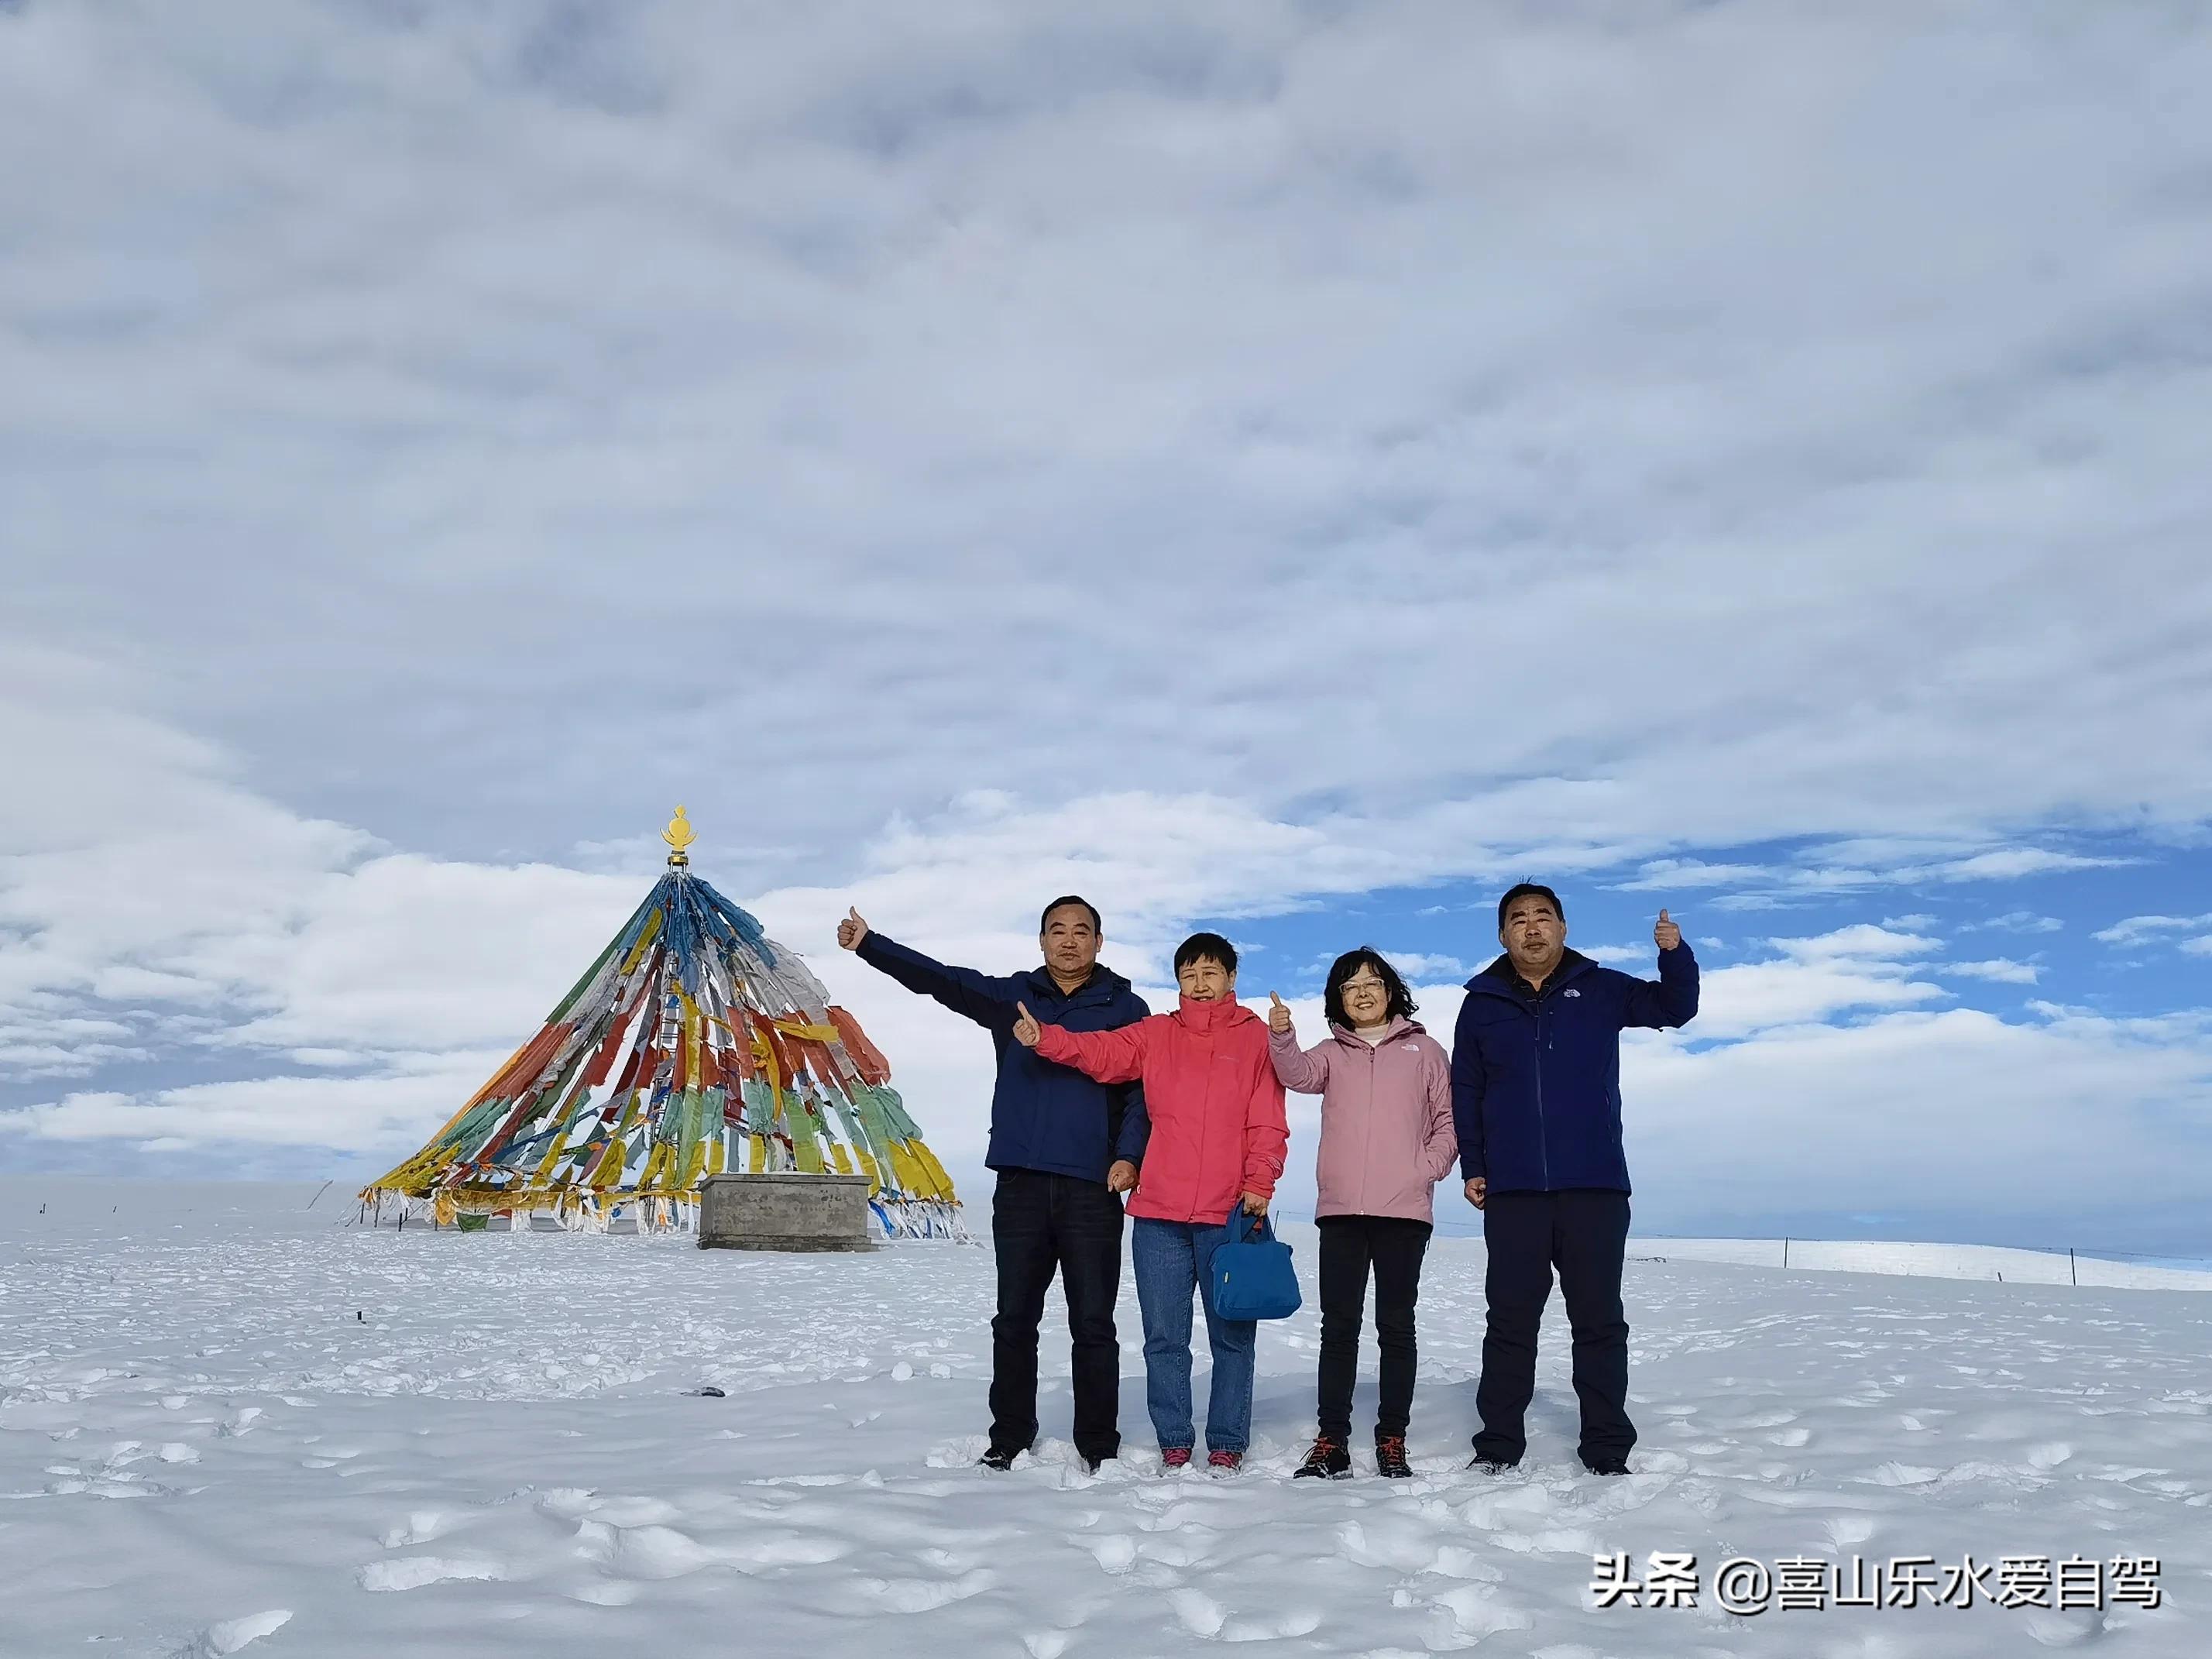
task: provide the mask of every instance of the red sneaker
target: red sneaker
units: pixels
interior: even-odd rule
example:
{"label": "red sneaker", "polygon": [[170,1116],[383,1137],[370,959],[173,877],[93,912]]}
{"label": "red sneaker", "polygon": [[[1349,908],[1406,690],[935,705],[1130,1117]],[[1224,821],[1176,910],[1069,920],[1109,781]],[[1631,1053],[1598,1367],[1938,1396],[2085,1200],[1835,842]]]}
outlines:
{"label": "red sneaker", "polygon": [[1243,1454],[1237,1451],[1224,1449],[1210,1450],[1207,1461],[1209,1469],[1217,1474],[1224,1474],[1235,1472],[1241,1465]]}
{"label": "red sneaker", "polygon": [[1161,1455],[1164,1466],[1170,1470],[1180,1469],[1188,1467],[1191,1460],[1191,1449],[1188,1447],[1163,1448]]}

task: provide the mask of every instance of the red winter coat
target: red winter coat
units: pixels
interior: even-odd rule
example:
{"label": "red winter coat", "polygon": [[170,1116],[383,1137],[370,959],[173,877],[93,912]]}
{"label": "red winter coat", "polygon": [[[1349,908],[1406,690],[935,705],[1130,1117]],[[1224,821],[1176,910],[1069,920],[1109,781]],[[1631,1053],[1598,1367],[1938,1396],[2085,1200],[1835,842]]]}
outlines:
{"label": "red winter coat", "polygon": [[1331,1024],[1329,1039],[1302,1053],[1292,1033],[1271,1035],[1271,1050],[1276,1075],[1291,1091],[1322,1095],[1316,1216],[1366,1215],[1432,1221],[1432,1187],[1449,1173],[1458,1156],[1449,1060],[1443,1048],[1415,1021],[1394,1018],[1381,1042],[1372,1047],[1349,1031]]}
{"label": "red winter coat", "polygon": [[1131,1217],[1217,1225],[1224,1223],[1245,1191],[1271,1197],[1284,1165],[1289,1139],[1284,1091],[1270,1059],[1267,1024],[1231,997],[1207,1003],[1181,998],[1179,1009],[1112,1030],[1079,1033],[1046,1023],[1036,1051],[1041,1057],[1076,1068],[1103,1085],[1142,1080],[1152,1127],[1138,1185],[1127,1206]]}

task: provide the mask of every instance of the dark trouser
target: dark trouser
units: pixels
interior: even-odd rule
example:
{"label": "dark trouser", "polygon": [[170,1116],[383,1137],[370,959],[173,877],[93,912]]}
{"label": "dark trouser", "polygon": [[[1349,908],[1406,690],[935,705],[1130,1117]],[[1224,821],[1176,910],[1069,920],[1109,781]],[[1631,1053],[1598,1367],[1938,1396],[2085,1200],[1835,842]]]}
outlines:
{"label": "dark trouser", "polygon": [[1348,1442],[1363,1312],[1370,1267],[1374,1277],[1376,1335],[1380,1354],[1380,1396],[1376,1436],[1403,1437],[1407,1428],[1417,1364],[1415,1311],[1421,1262],[1432,1231],[1430,1223],[1404,1218],[1341,1215],[1320,1218],[1319,1274],[1322,1328],[1317,1416],[1319,1432],[1342,1443]]}
{"label": "dark trouser", "polygon": [[1524,1413],[1534,1391],[1538,1330],[1555,1265],[1572,1333],[1572,1381],[1581,1407],[1580,1453],[1585,1461],[1626,1455],[1637,1436],[1626,1413],[1627,1334],[1620,1290],[1630,1210],[1628,1194],[1614,1190],[1570,1189],[1561,1191],[1492,1193],[1484,1209],[1488,1315],[1476,1406],[1483,1425],[1473,1442],[1479,1456],[1516,1462],[1525,1451]]}
{"label": "dark trouser", "polygon": [[997,1310],[994,1319],[990,1444],[1015,1451],[1030,1447],[1036,1438],[1039,1329],[1048,1290],[1057,1271],[1067,1306],[1072,1346],[1074,1441],[1080,1455],[1095,1458],[1113,1457],[1118,1451],[1119,1349],[1113,1313],[1121,1277],[1123,1214],[1121,1200],[1102,1182],[1031,1170],[1000,1170],[993,1197],[993,1236],[997,1271]]}

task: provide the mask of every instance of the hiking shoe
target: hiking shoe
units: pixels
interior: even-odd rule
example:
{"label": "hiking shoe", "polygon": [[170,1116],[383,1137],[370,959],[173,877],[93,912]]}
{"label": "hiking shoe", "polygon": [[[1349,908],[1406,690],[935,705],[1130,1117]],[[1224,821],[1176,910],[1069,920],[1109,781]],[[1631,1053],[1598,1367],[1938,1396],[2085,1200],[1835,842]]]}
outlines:
{"label": "hiking shoe", "polygon": [[1610,1454],[1583,1458],[1584,1467],[1594,1474],[1602,1476],[1625,1476],[1632,1472],[1624,1455]]}
{"label": "hiking shoe", "polygon": [[993,1446],[977,1460],[981,1466],[997,1472],[1005,1472],[1010,1470],[1015,1461],[1025,1449]]}
{"label": "hiking shoe", "polygon": [[1304,1461],[1294,1473],[1294,1478],[1317,1478],[1337,1479],[1348,1477],[1352,1473],[1348,1451],[1342,1442],[1328,1435],[1319,1435],[1316,1439]]}
{"label": "hiking shoe", "polygon": [[1161,1455],[1164,1467],[1170,1470],[1177,1470],[1188,1467],[1193,1451],[1188,1447],[1162,1448]]}
{"label": "hiking shoe", "polygon": [[1410,1478],[1413,1473],[1407,1458],[1404,1436],[1378,1436],[1375,1443],[1378,1474],[1385,1478]]}
{"label": "hiking shoe", "polygon": [[1117,1455],[1110,1452],[1097,1455],[1086,1453],[1081,1454],[1083,1463],[1087,1473],[1096,1475],[1104,1462],[1115,1460]]}
{"label": "hiking shoe", "polygon": [[1243,1455],[1241,1451],[1217,1449],[1210,1451],[1207,1461],[1209,1471],[1217,1475],[1233,1474],[1241,1465]]}
{"label": "hiking shoe", "polygon": [[1491,1475],[1503,1474],[1517,1468],[1517,1461],[1507,1461],[1477,1454],[1465,1467]]}

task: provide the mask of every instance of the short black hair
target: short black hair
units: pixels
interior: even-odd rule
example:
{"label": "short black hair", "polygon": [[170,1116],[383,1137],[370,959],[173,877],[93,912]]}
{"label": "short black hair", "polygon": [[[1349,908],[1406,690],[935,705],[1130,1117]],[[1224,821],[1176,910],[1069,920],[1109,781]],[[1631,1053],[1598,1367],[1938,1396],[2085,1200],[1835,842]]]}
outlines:
{"label": "short black hair", "polygon": [[1353,1024],[1343,1005],[1342,990],[1344,984],[1362,967],[1370,968],[1385,986],[1387,996],[1385,1020],[1410,1017],[1418,1008],[1401,975],[1373,946],[1364,945],[1340,955],[1331,966],[1326,981],[1324,997],[1325,1019],[1331,1024],[1349,1028]]}
{"label": "short black hair", "polygon": [[1097,909],[1081,896],[1070,894],[1060,896],[1050,902],[1041,913],[1039,927],[1040,934],[1044,932],[1052,914],[1060,908],[1073,905],[1080,906],[1088,913],[1096,933],[1103,937],[1103,921]]}
{"label": "short black hair", "polygon": [[1541,897],[1551,905],[1556,915],[1564,922],[1564,908],[1558,896],[1548,885],[1523,881],[1512,886],[1499,900],[1498,908],[1498,926],[1501,934],[1505,925],[1508,909],[1515,900],[1526,896]]}
{"label": "short black hair", "polygon": [[1235,948],[1224,936],[1210,932],[1199,932],[1187,938],[1175,951],[1172,965],[1178,975],[1184,967],[1200,959],[1212,959],[1232,975],[1236,970],[1238,958]]}

